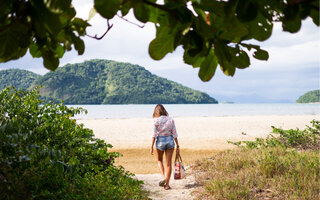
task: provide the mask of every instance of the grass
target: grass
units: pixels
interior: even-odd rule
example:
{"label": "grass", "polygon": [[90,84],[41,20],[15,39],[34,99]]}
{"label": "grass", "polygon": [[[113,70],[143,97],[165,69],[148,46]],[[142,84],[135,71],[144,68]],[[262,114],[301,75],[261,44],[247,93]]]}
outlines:
{"label": "grass", "polygon": [[230,150],[218,153],[209,159],[203,159],[196,162],[193,167],[193,172],[195,173],[197,182],[203,186],[194,193],[198,199],[297,199],[301,200],[314,199],[319,199],[320,189],[320,179],[319,174],[320,170],[319,155],[320,141],[319,122],[313,121],[313,128],[308,127],[304,130],[286,130],[276,129],[277,133],[281,132],[279,137],[272,137],[265,140],[259,139],[255,142],[244,143],[248,145],[234,150]]}
{"label": "grass", "polygon": [[197,194],[199,199],[233,199],[259,199],[263,198],[280,199],[317,199],[319,194],[319,170],[319,153],[315,151],[298,152],[296,151],[288,151],[280,146],[266,149],[241,149],[222,152],[209,159],[196,162],[194,169],[197,173],[196,179],[205,188],[202,192]]}
{"label": "grass", "polygon": [[[134,149],[113,149],[113,151],[121,153],[122,155],[121,157],[117,158],[115,164],[117,165],[121,165],[127,170],[135,174],[146,174],[159,173],[159,170],[157,164],[156,156],[156,152],[154,152],[154,156],[150,155],[148,148],[138,148]],[[185,149],[181,149],[181,154],[185,167],[195,162],[200,159],[205,158],[211,157],[220,151],[214,150],[197,150]],[[173,156],[173,162],[175,157],[175,152]]]}

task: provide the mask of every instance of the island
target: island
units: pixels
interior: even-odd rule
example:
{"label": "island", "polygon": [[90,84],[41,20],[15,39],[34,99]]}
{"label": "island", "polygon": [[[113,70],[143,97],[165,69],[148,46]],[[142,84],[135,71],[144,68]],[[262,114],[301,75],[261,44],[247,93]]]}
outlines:
{"label": "island", "polygon": [[45,100],[59,101],[63,100],[65,104],[159,104],[205,104],[218,103],[218,101],[207,94],[203,92],[189,88],[173,81],[154,75],[143,67],[137,65],[109,60],[97,59],[81,62],[83,63],[68,64],[44,75],[39,75],[29,71],[17,69],[4,70],[0,71],[0,90],[7,86],[13,86],[17,88],[27,89],[31,89],[41,85],[40,93]]}

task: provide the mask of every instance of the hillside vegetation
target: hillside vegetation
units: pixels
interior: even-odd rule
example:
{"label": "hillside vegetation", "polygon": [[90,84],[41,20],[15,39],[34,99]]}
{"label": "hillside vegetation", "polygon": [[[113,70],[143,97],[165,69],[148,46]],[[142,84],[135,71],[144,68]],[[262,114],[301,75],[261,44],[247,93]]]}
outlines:
{"label": "hillside vegetation", "polygon": [[[184,86],[175,82],[157,76],[152,74],[141,66],[107,60],[90,60],[82,63],[74,64],[68,64],[63,67],[58,68],[56,71],[47,73],[43,76],[38,76],[31,84],[23,79],[19,79],[25,86],[23,89],[35,87],[41,85],[40,94],[50,100],[63,100],[67,104],[155,104],[160,103],[164,104],[177,103],[218,103],[215,99],[211,97],[207,94]],[[10,79],[4,76],[0,76],[4,81],[6,86],[10,85]],[[17,84],[12,84],[17,88],[22,88]],[[25,70],[20,72],[28,74]]]}
{"label": "hillside vegetation", "polygon": [[31,85],[36,79],[40,78],[40,75],[37,74],[26,70],[16,69],[9,69],[7,70],[1,70],[0,73],[0,90],[4,89],[4,88],[9,86],[13,86],[16,88],[24,89],[24,90],[28,89]]}
{"label": "hillside vegetation", "polygon": [[299,97],[297,101],[295,102],[300,103],[309,103],[320,102],[320,90],[312,90],[314,91],[310,91]]}
{"label": "hillside vegetation", "polygon": [[296,129],[286,130],[273,127],[273,132],[277,136],[271,135],[267,139],[257,138],[256,141],[230,142],[241,147],[236,149],[222,152],[209,159],[200,161],[194,166],[194,170],[201,176],[197,176],[198,183],[203,186],[201,190],[197,192],[198,199],[272,199],[297,199],[301,200],[318,199],[320,190],[319,186],[320,182],[319,176],[320,170],[319,156],[320,140],[320,121],[312,120],[312,126],[308,126],[303,130]]}

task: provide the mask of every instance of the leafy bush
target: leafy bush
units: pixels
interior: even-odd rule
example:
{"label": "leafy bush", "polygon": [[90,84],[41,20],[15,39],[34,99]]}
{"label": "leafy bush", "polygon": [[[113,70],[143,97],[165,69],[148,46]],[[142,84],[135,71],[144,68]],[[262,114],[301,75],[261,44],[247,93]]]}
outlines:
{"label": "leafy bush", "polygon": [[145,193],[140,187],[142,182],[132,178],[132,174],[128,173],[121,167],[117,167],[113,165],[115,159],[120,154],[108,152],[112,145],[106,143],[102,140],[94,138],[92,130],[84,128],[82,124],[78,125],[72,117],[76,114],[87,111],[80,108],[68,108],[61,103],[57,104],[53,103],[43,104],[39,97],[39,92],[37,88],[31,91],[16,90],[13,88],[6,88],[0,92],[0,193],[4,199],[146,199]]}
{"label": "leafy bush", "polygon": [[320,137],[320,121],[312,120],[312,125],[303,130],[296,129],[286,130],[273,127],[273,133],[278,134],[278,137],[271,135],[265,139],[257,137],[256,141],[251,141],[229,142],[243,148],[234,150],[224,151],[207,160],[197,162],[194,168],[195,172],[202,175],[197,176],[197,181],[203,186],[204,190],[197,193],[199,199],[295,199],[318,199],[320,191],[319,185],[320,183],[319,175],[320,171],[319,153]]}
{"label": "leafy bush", "polygon": [[320,182],[319,177],[320,173],[319,154],[317,151],[307,151],[301,152],[295,151],[289,151],[281,146],[256,149],[249,149],[243,148],[230,151],[224,151],[205,161],[200,161],[195,165],[193,169],[197,175],[196,180],[199,184],[203,186],[203,190],[197,193],[198,199],[290,199],[318,199],[320,190],[319,186]]}
{"label": "leafy bush", "polygon": [[246,148],[274,147],[277,146],[281,146],[287,148],[295,148],[300,150],[304,150],[311,149],[320,150],[320,121],[313,120],[310,122],[313,126],[306,126],[306,129],[302,130],[296,129],[284,130],[280,128],[276,128],[272,125],[273,133],[277,135],[275,136],[271,134],[265,139],[257,137],[255,141],[245,141],[235,142],[227,141],[231,143],[241,147],[243,143]]}

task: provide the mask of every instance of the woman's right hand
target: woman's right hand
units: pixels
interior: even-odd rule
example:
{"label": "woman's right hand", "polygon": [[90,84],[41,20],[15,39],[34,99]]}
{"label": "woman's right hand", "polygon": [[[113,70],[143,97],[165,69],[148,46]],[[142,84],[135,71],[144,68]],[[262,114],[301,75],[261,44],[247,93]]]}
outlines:
{"label": "woman's right hand", "polygon": [[153,155],[153,147],[150,147],[150,154]]}
{"label": "woman's right hand", "polygon": [[178,153],[180,149],[179,146],[177,146],[176,150]]}

